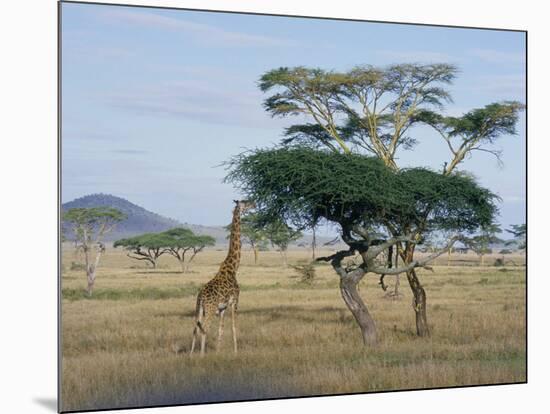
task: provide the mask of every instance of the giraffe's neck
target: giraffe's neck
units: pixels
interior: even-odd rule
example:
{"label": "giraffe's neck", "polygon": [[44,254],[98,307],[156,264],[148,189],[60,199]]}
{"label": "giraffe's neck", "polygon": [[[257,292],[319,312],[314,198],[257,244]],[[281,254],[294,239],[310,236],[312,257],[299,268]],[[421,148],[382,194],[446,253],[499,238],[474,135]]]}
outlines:
{"label": "giraffe's neck", "polygon": [[241,224],[240,211],[239,207],[235,207],[233,213],[233,217],[231,227],[231,231],[229,241],[229,248],[228,253],[226,258],[222,264],[222,268],[226,270],[228,274],[234,275],[236,272],[239,266],[241,255]]}

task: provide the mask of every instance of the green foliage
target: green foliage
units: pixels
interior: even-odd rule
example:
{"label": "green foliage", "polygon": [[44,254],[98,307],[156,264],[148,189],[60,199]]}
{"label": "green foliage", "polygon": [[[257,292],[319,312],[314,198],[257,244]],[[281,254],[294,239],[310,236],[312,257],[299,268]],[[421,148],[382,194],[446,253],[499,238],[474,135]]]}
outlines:
{"label": "green foliage", "polygon": [[[307,123],[309,124],[295,124],[285,129],[284,134],[287,137],[282,140],[282,145],[291,145],[298,144],[310,146],[314,148],[318,148],[327,147],[335,152],[339,151],[332,143],[333,138],[321,125]],[[345,141],[350,141],[349,136],[344,136]],[[342,135],[349,132],[347,130],[342,130]]]}
{"label": "green foliage", "polygon": [[501,230],[499,226],[493,223],[490,224],[482,227],[480,234],[475,236],[471,238],[462,240],[464,244],[465,244],[473,250],[479,255],[489,254],[493,252],[489,247],[490,244],[501,243],[504,241],[495,235],[501,232]]}
{"label": "green foliage", "polygon": [[515,240],[511,243],[513,243],[517,244],[518,248],[518,249],[522,250],[526,249],[527,240],[526,239],[526,224],[521,224],[519,225],[512,225],[512,229],[506,229],[506,231],[514,235]]}
{"label": "green foliage", "polygon": [[428,65],[410,64],[403,64],[380,68],[368,65],[358,66],[347,72],[328,71],[318,68],[309,68],[301,66],[291,68],[283,67],[266,72],[260,79],[259,86],[264,93],[275,89],[279,90],[264,101],[264,107],[274,116],[295,115],[307,111],[308,100],[312,101],[317,100],[328,107],[332,105],[334,110],[343,110],[342,105],[337,105],[338,99],[345,98],[356,101],[360,101],[360,97],[369,92],[376,92],[389,95],[387,99],[403,97],[403,89],[408,88],[406,98],[402,104],[402,109],[410,108],[414,94],[418,94],[418,99],[427,104],[440,105],[451,98],[446,90],[432,85],[438,83],[450,83],[455,76],[457,70],[454,66],[447,64],[432,64]]}
{"label": "green foliage", "polygon": [[77,224],[90,225],[99,224],[107,222],[117,222],[125,219],[125,215],[117,209],[110,207],[93,207],[91,208],[73,208],[63,213],[62,218],[63,221],[69,222]]}
{"label": "green foliage", "polygon": [[194,249],[203,248],[206,246],[212,246],[216,243],[213,237],[206,235],[196,235],[191,229],[179,227],[180,228],[174,228],[159,234],[164,239],[164,247],[175,249]]}
{"label": "green foliage", "polygon": [[494,139],[503,134],[513,135],[516,134],[516,125],[518,118],[518,112],[524,108],[524,105],[515,101],[506,101],[501,103],[495,103],[489,104],[482,108],[473,109],[460,117],[441,117],[433,116],[432,120],[426,123],[434,123],[447,130],[449,137],[460,136],[465,140],[470,141],[474,139],[487,141],[492,143]]}
{"label": "green foliage", "polygon": [[[85,269],[87,277],[88,286],[87,291],[88,295],[92,295],[96,274],[96,270],[101,253],[106,249],[102,241],[103,236],[114,228],[116,224],[126,218],[125,214],[115,208],[102,206],[104,207],[78,208],[72,208],[62,213],[62,224],[72,226],[75,237],[75,247],[83,250],[85,257]],[[95,246],[96,252],[95,264],[90,262],[90,255]]]}
{"label": "green foliage", "polygon": [[264,108],[274,117],[300,115],[307,119],[308,123],[292,125],[285,130],[282,145],[305,145],[315,148],[325,148],[335,152],[349,153],[366,151],[378,157],[394,170],[398,169],[395,156],[398,149],[410,150],[418,143],[418,139],[410,135],[412,125],[422,124],[431,126],[443,137],[451,152],[451,157],[445,168],[445,173],[450,174],[473,151],[484,151],[495,155],[500,163],[500,151],[487,147],[501,135],[514,135],[519,112],[525,108],[523,104],[513,101],[489,104],[481,108],[474,109],[459,117],[443,116],[442,111],[443,105],[452,101],[451,96],[445,87],[453,81],[458,70],[454,65],[444,64],[401,64],[384,67],[376,67],[368,65],[358,66],[346,72],[340,72],[300,66],[291,68],[283,67],[268,71],[260,78],[259,86],[262,91],[271,94],[264,100]]}
{"label": "green foliage", "polygon": [[166,234],[146,233],[135,237],[122,239],[115,241],[114,246],[115,248],[122,247],[129,252],[128,257],[138,260],[143,260],[147,261],[156,267],[156,262],[158,258],[168,251],[166,250],[170,244],[170,239]]}
{"label": "green foliage", "polygon": [[339,72],[301,66],[292,68],[283,67],[266,72],[260,79],[259,86],[262,91],[272,93],[264,102],[264,107],[272,116],[307,115],[313,120],[314,124],[298,125],[288,128],[286,142],[313,143],[318,142],[334,150],[339,149],[347,153],[351,152],[350,145],[361,147],[389,161],[393,156],[397,147],[406,144],[410,146],[415,142],[403,133],[414,123],[420,121],[416,116],[420,111],[442,106],[444,102],[450,101],[450,95],[441,85],[449,84],[454,78],[457,70],[452,64],[401,64],[381,68],[368,65],[358,66],[346,72]]}
{"label": "green foliage", "polygon": [[[200,252],[207,246],[211,246],[215,245],[215,240],[213,237],[206,235],[197,235],[187,228],[178,227],[159,234],[165,238],[166,252],[178,259],[182,268],[182,272],[185,273],[189,264],[199,252]],[[186,265],[185,260],[186,253],[189,251],[193,252]]]}
{"label": "green foliage", "polygon": [[270,221],[265,228],[265,232],[272,245],[276,246],[282,251],[286,251],[291,243],[297,240],[302,237],[301,231],[292,228],[279,218]]}
{"label": "green foliage", "polygon": [[237,155],[229,163],[230,171],[226,179],[241,189],[247,196],[255,201],[265,223],[274,222],[279,218],[300,228],[310,227],[321,218],[347,227],[359,224],[371,227],[390,225],[403,234],[417,227],[425,226],[427,230],[449,230],[474,231],[481,226],[489,225],[497,211],[495,204],[496,196],[488,190],[482,188],[470,177],[455,174],[447,176],[421,168],[409,169],[396,172],[387,167],[378,158],[359,155],[334,153],[302,147],[293,148],[261,149]]}
{"label": "green foliage", "polygon": [[116,223],[121,221],[126,218],[125,214],[115,208],[109,207],[94,207],[90,208],[72,208],[62,213],[62,220],[64,224],[72,226],[77,240],[88,245],[93,240],[98,241],[102,236],[113,228]]}
{"label": "green foliage", "polygon": [[122,247],[130,252],[128,256],[137,260],[146,260],[156,267],[156,260],[162,255],[167,253],[177,258],[181,263],[183,268],[186,252],[190,250],[193,252],[193,257],[205,247],[214,245],[216,240],[212,237],[207,235],[197,235],[190,229],[178,227],[161,233],[148,233],[133,237],[118,240],[114,243],[114,247]]}
{"label": "green foliage", "polygon": [[114,242],[113,247],[123,247],[129,250],[133,250],[139,248],[159,249],[167,247],[169,243],[169,238],[165,235],[161,233],[148,233],[140,235],[134,237],[121,239]]}

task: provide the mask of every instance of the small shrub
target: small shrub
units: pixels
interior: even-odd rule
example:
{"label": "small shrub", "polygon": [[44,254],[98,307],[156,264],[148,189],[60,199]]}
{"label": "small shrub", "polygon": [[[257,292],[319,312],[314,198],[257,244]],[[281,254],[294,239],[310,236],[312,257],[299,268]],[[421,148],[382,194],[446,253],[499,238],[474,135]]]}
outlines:
{"label": "small shrub", "polygon": [[501,258],[497,258],[494,262],[494,264],[493,265],[497,267],[501,267],[505,265],[504,260]]}
{"label": "small shrub", "polygon": [[315,268],[313,264],[311,263],[307,263],[309,264],[299,265],[294,265],[290,266],[293,267],[297,272],[300,277],[300,282],[308,285],[312,284],[314,280],[316,275],[315,272]]}

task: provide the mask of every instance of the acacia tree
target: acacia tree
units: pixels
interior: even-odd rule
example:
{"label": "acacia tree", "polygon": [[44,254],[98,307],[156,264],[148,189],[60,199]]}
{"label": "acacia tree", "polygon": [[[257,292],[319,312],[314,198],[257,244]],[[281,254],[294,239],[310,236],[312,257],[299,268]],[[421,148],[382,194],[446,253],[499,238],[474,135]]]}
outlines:
{"label": "acacia tree", "polygon": [[[445,87],[451,84],[457,73],[457,68],[449,64],[400,64],[386,67],[358,66],[346,72],[329,71],[317,68],[298,67],[273,69],[260,77],[259,86],[262,91],[271,94],[264,100],[264,107],[274,118],[299,115],[308,119],[307,123],[293,125],[286,129],[282,144],[288,146],[299,144],[317,148],[325,148],[335,153],[375,155],[392,171],[400,171],[396,156],[399,150],[411,150],[418,141],[413,135],[415,125],[428,125],[438,132],[449,149],[450,157],[444,164],[443,175],[450,176],[455,174],[460,164],[475,152],[480,151],[491,153],[499,160],[500,154],[492,145],[501,135],[514,135],[519,112],[524,107],[521,103],[509,101],[489,104],[482,108],[474,109],[459,117],[444,116],[442,111],[444,104],[451,103],[451,97]],[[417,333],[421,336],[429,334],[426,312],[426,294],[413,267],[405,273],[414,296],[413,308],[416,316]],[[414,231],[413,239],[421,238],[430,230],[427,219],[413,227],[395,226],[391,223],[384,224],[386,233],[394,239]],[[407,264],[413,263],[416,244],[409,241],[396,243],[400,258]],[[364,178],[356,173],[355,179],[358,186],[364,182]]]}
{"label": "acacia tree", "polygon": [[[252,248],[254,255],[254,264],[258,264],[259,256],[259,251],[266,247],[267,241],[267,235],[262,226],[258,225],[258,216],[254,213],[249,213],[241,219],[241,236],[248,245]],[[229,232],[231,232],[231,223],[224,228]],[[229,238],[230,234],[226,237]]]}
{"label": "acacia tree", "polygon": [[273,218],[267,225],[265,229],[268,238],[272,245],[278,248],[282,258],[284,267],[288,266],[287,251],[290,244],[302,237],[302,231],[294,229],[278,218]]}
{"label": "acacia tree", "polygon": [[[236,156],[229,162],[230,171],[225,180],[234,184],[253,201],[267,223],[281,219],[297,228],[307,228],[321,220],[340,226],[342,240],[350,247],[318,260],[329,261],[340,278],[340,288],[343,299],[359,325],[365,345],[376,343],[375,324],[357,290],[357,285],[366,274],[394,275],[423,267],[444,252],[457,240],[491,223],[497,211],[494,202],[497,198],[492,192],[478,186],[471,177],[459,175],[445,175],[421,168],[394,171],[377,158],[354,154],[343,154],[300,147],[250,151]],[[391,246],[403,243],[411,251],[410,247],[422,242],[419,228],[424,234],[439,231],[452,231],[456,233],[442,249],[420,260],[408,256],[401,267],[390,267],[378,264],[377,257]],[[342,260],[358,252],[363,262],[359,265],[345,265]],[[386,234],[385,238],[372,238],[371,234]],[[394,229],[396,236],[388,232],[389,228]],[[362,185],[358,185],[357,177],[361,177]]]}
{"label": "acacia tree", "polygon": [[[180,263],[182,273],[187,273],[190,264],[198,253],[202,251],[207,246],[211,246],[215,245],[215,240],[213,237],[206,235],[196,235],[191,229],[178,227],[159,234],[163,237],[166,253],[167,253],[175,257]],[[186,255],[189,251],[191,254],[186,262]]]}
{"label": "acacia tree", "polygon": [[526,224],[521,224],[519,225],[513,225],[512,224],[511,229],[506,229],[506,231],[510,233],[514,236],[514,240],[512,243],[517,245],[518,250],[525,250],[527,246],[526,233]]}
{"label": "acacia tree", "polygon": [[480,258],[480,265],[483,266],[484,264],[484,256],[492,252],[489,246],[495,243],[500,243],[503,241],[496,235],[502,231],[497,224],[491,223],[491,224],[482,228],[480,234],[468,239],[463,240],[466,246],[470,247]]}
{"label": "acacia tree", "polygon": [[160,234],[148,233],[133,237],[116,240],[113,246],[116,248],[121,247],[128,251],[127,256],[133,259],[145,261],[151,264],[153,268],[156,268],[158,258],[168,251],[166,248],[169,243],[168,238],[164,235]]}
{"label": "acacia tree", "polygon": [[106,234],[113,230],[117,223],[127,218],[123,213],[116,209],[109,207],[94,207],[92,208],[72,208],[62,214],[62,221],[71,226],[75,239],[75,243],[77,250],[81,250],[84,254],[86,275],[87,277],[87,287],[86,291],[89,297],[92,295],[96,277],[96,271],[100,260],[101,254],[106,250],[102,240]]}

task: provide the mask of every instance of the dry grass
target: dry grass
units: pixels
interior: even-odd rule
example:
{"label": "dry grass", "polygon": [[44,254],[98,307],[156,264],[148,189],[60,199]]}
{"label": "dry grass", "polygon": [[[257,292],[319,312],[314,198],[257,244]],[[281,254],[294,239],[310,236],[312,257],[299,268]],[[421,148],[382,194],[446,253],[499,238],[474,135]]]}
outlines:
{"label": "dry grass", "polygon": [[[356,326],[339,295],[337,278],[328,265],[317,266],[315,280],[311,286],[302,283],[294,269],[281,267],[279,254],[272,252],[261,252],[259,265],[254,267],[251,253],[245,252],[239,276],[242,289],[238,317],[240,354],[233,355],[229,326],[221,353],[191,358],[185,353],[190,346],[196,290],[215,273],[226,252],[213,250],[199,254],[188,275],[178,274],[178,265],[169,258],[161,260],[161,268],[153,271],[111,249],[100,265],[94,299],[86,299],[82,293],[85,283],[83,272],[68,270],[75,257],[69,248],[64,254],[62,321],[62,390],[63,410],[70,410],[249,399],[479,384],[521,382],[526,381],[525,306],[525,267],[478,267],[474,256],[455,255],[455,265],[446,267],[446,257],[433,272],[420,271],[428,295],[429,319],[433,332],[431,338],[416,338],[410,291],[405,281],[401,284],[404,296],[399,300],[386,300],[375,276],[366,277],[360,290],[377,323],[380,341],[376,348],[364,349]],[[289,254],[290,264],[304,263],[310,253],[297,251]],[[213,351],[214,340],[211,335],[208,351]],[[524,258],[512,257],[520,264]]]}

